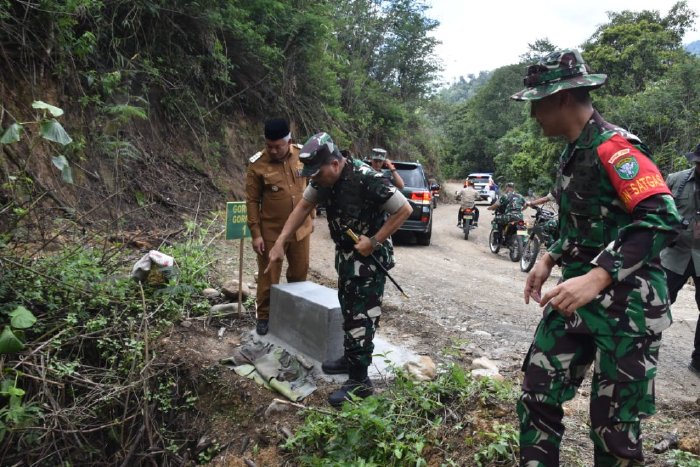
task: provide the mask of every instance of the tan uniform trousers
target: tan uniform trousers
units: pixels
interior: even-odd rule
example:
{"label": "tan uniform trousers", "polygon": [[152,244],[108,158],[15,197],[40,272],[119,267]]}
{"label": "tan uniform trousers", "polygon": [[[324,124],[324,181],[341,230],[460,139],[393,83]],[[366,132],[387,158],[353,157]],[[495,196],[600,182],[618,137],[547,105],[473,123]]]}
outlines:
{"label": "tan uniform trousers", "polygon": [[[269,241],[265,241],[265,250],[263,255],[257,255],[258,269],[258,278],[256,300],[256,318],[265,320],[269,319],[270,303],[270,291],[271,285],[279,283],[281,275],[283,262],[274,263],[268,273],[264,274],[269,262],[268,252],[273,248],[275,242]],[[285,244],[285,254],[288,266],[286,274],[287,282],[298,282],[306,280],[309,266],[310,239],[311,235],[307,235],[302,240],[296,241],[297,240],[290,241]]]}

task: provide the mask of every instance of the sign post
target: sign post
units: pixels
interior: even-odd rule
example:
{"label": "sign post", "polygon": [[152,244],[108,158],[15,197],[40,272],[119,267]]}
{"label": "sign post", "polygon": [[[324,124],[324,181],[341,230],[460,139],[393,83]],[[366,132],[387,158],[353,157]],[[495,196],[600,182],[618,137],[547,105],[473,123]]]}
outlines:
{"label": "sign post", "polygon": [[242,301],[242,285],[243,267],[244,245],[244,239],[251,236],[247,223],[247,208],[245,202],[227,202],[226,207],[226,240],[233,240],[240,239],[239,260],[239,271],[238,310],[238,314],[241,315]]}

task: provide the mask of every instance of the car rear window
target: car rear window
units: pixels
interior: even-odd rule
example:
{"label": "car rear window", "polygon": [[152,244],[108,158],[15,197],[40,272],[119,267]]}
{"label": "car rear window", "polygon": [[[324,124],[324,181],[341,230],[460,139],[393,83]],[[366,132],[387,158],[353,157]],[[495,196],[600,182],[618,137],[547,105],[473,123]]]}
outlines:
{"label": "car rear window", "polygon": [[423,176],[422,170],[418,167],[411,169],[401,168],[397,168],[398,173],[403,180],[406,187],[411,187],[426,188],[426,182]]}
{"label": "car rear window", "polygon": [[475,183],[488,183],[489,181],[489,177],[472,177],[468,179]]}

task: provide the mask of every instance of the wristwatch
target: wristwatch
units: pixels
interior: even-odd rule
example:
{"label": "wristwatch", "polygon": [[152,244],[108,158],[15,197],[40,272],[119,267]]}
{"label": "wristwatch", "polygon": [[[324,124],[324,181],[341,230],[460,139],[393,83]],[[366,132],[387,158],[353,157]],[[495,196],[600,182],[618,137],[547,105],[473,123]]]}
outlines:
{"label": "wristwatch", "polygon": [[373,250],[377,250],[381,245],[381,243],[379,243],[375,237],[376,236],[372,236],[369,238],[372,246]]}

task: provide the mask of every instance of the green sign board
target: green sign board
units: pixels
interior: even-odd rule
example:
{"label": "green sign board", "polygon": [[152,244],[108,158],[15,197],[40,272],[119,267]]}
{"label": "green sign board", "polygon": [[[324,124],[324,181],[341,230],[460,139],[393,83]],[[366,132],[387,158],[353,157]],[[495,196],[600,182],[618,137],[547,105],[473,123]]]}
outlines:
{"label": "green sign board", "polygon": [[247,225],[247,210],[245,202],[227,202],[226,217],[226,239],[229,240],[241,239],[250,237],[250,231]]}

